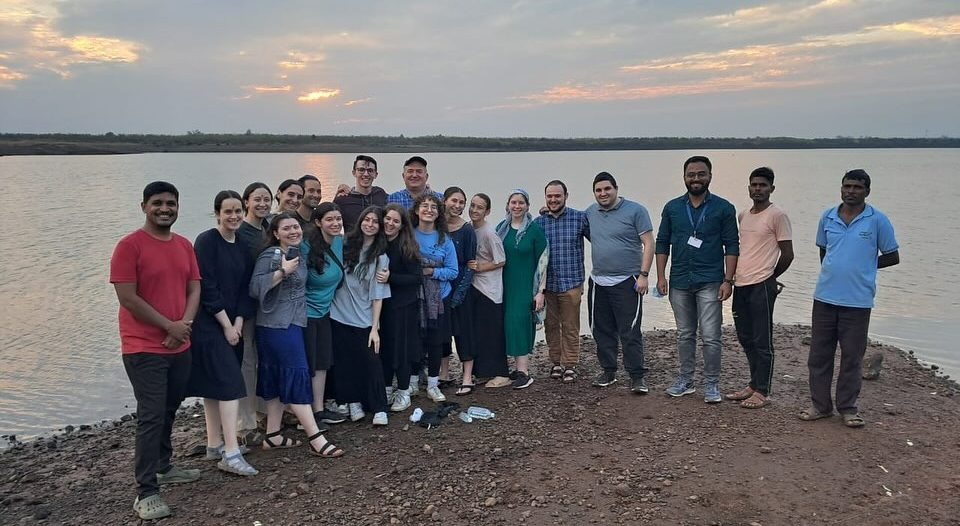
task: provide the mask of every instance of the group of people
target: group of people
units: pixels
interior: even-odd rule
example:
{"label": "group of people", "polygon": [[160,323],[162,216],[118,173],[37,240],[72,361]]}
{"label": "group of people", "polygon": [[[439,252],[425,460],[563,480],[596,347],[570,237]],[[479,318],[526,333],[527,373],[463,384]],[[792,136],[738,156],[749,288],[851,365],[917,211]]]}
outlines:
{"label": "group of people", "polygon": [[[144,226],[123,238],[114,250],[110,273],[119,301],[123,362],[137,401],[138,425],[135,462],[138,495],[133,508],[142,519],[164,518],[172,512],[159,496],[160,484],[195,481],[200,472],[171,465],[171,431],[176,411],[185,396],[203,397],[207,434],[206,456],[226,472],[247,476],[258,473],[242,455],[254,444],[268,450],[302,445],[282,432],[285,411],[295,416],[313,454],[331,459],[345,453],[323,436],[329,425],[372,416],[372,425],[388,425],[388,412],[405,411],[422,388],[434,403],[447,400],[442,388],[454,383],[448,363],[455,349],[463,370],[455,395],[469,396],[477,386],[527,388],[534,382],[529,366],[536,330],[543,324],[554,379],[566,383],[578,380],[581,301],[586,280],[589,318],[601,370],[592,383],[602,388],[617,382],[619,348],[635,394],[648,393],[641,322],[644,294],[668,295],[676,319],[679,374],[666,393],[674,398],[695,393],[696,335],[702,338],[704,401],[737,400],[743,408],[763,408],[771,394],[773,371],[773,306],[782,286],[777,280],[794,259],[789,218],[769,199],[775,188],[773,170],[764,166],[750,173],[748,188],[754,206],[738,214],[731,203],[709,191],[713,167],[708,157],[692,156],[682,165],[686,194],[665,203],[656,235],[646,207],[620,196],[614,175],[601,171],[593,180],[594,203],[583,212],[567,206],[568,188],[558,179],[544,186],[544,207],[534,214],[526,190],[511,190],[500,222],[490,222],[491,198],[453,186],[440,193],[430,188],[426,159],[414,155],[403,164],[403,189],[390,194],[374,184],[379,169],[374,158],[359,154],[353,164],[354,187],[340,186],[333,201],[322,202],[321,182],[312,174],[282,182],[275,195],[265,183],[251,183],[242,194],[224,189],[213,198],[216,226],[200,234],[193,244],[170,230],[178,215],[179,193],[171,183],[153,182],[143,190]],[[856,403],[878,268],[899,263],[898,247],[888,218],[865,202],[871,179],[864,170],[851,170],[842,177],[841,204],[823,213],[817,236],[823,268],[815,292],[809,366],[812,407],[799,415],[804,421],[828,417],[836,407],[849,427],[863,426]],[[750,380],[742,390],[720,395],[722,302],[732,297],[737,336],[749,362]],[[837,342],[842,354],[835,401],[830,395]],[[585,240],[590,241],[592,272],[585,277]],[[655,262],[658,280],[652,287],[647,278]]]}

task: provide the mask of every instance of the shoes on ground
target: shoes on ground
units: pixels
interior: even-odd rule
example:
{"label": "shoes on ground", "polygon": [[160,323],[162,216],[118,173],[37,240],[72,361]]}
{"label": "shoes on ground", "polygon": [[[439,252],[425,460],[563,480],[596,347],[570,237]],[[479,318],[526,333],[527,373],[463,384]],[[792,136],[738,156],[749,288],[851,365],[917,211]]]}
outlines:
{"label": "shoes on ground", "polygon": [[678,377],[672,386],[666,389],[667,394],[673,397],[680,397],[686,395],[695,393],[695,389],[692,381],[686,380],[682,377]]}
{"label": "shoes on ground", "polygon": [[593,386],[598,387],[606,387],[613,384],[617,382],[616,373],[615,371],[601,371],[595,378],[592,383]]}

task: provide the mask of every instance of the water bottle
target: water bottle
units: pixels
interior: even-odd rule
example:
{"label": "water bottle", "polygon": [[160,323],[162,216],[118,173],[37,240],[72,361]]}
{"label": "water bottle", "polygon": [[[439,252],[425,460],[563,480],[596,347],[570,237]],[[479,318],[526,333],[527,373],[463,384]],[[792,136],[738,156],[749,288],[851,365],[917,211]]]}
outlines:
{"label": "water bottle", "polygon": [[280,248],[275,248],[273,256],[271,262],[271,270],[274,271],[281,269],[281,261],[282,253]]}
{"label": "water bottle", "polygon": [[467,409],[467,413],[473,418],[483,419],[483,420],[495,418],[495,413],[486,408],[477,406],[472,406]]}

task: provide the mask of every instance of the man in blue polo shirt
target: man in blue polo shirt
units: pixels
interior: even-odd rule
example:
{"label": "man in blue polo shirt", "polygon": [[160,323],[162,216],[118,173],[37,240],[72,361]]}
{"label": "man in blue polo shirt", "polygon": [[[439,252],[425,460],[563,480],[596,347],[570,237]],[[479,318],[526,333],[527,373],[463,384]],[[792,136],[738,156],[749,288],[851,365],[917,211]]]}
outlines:
{"label": "man in blue polo shirt", "polygon": [[648,292],[648,277],[653,258],[653,244],[652,225],[647,209],[638,203],[618,197],[618,186],[613,176],[606,171],[595,175],[593,186],[596,203],[587,208],[586,213],[590,229],[592,272],[590,277],[588,303],[592,332],[597,348],[598,360],[602,369],[592,383],[597,387],[606,387],[616,382],[618,344],[622,347],[624,367],[631,378],[631,391],[642,395],[649,391],[644,379],[645,373],[643,339],[641,331],[642,309],[642,296]]}
{"label": "man in blue polo shirt", "polygon": [[[712,162],[705,156],[693,156],[685,161],[683,175],[687,193],[668,202],[664,207],[656,241],[657,287],[661,294],[668,294],[676,322],[680,371],[675,383],[665,391],[671,396],[678,397],[696,392],[693,381],[696,361],[696,340],[698,325],[703,343],[705,403],[717,403],[723,400],[720,393],[722,302],[731,297],[739,252],[739,241],[735,208],[726,200],[708,191],[712,176]],[[671,261],[669,287],[665,274],[668,257]]]}
{"label": "man in blue polo shirt", "polygon": [[549,257],[544,295],[546,307],[545,333],[550,359],[553,364],[550,375],[554,379],[562,378],[563,382],[575,381],[580,349],[580,308],[585,277],[584,258],[584,239],[590,237],[587,217],[584,212],[565,206],[568,194],[566,185],[562,181],[552,180],[545,187],[546,211],[535,220],[543,230],[548,241]]}
{"label": "man in blue polo shirt", "polygon": [[800,413],[800,419],[809,421],[832,416],[834,406],[831,391],[837,343],[842,350],[836,388],[836,407],[847,427],[862,427],[865,422],[858,412],[857,401],[861,386],[861,367],[868,340],[869,317],[874,303],[877,269],[899,264],[898,246],[892,225],[887,216],[864,202],[870,191],[871,179],[865,170],[855,169],[843,175],[841,190],[842,203],[837,207],[826,210],[821,217],[815,241],[820,250],[821,270],[815,290],[812,317],[812,332],[808,363],[812,407]]}

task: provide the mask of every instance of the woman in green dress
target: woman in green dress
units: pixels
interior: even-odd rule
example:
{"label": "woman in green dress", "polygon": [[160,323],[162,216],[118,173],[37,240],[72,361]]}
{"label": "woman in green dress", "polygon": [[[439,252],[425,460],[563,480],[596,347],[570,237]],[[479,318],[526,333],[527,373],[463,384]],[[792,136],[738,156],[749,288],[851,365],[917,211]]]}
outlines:
{"label": "woman in green dress", "polygon": [[505,219],[499,223],[496,229],[498,235],[503,241],[506,258],[506,263],[503,269],[503,284],[504,328],[506,343],[506,354],[515,358],[516,371],[512,375],[514,389],[523,389],[532,384],[534,379],[529,375],[529,356],[532,352],[536,329],[542,325],[544,310],[544,291],[549,251],[546,237],[540,226],[535,223],[529,211],[529,197],[526,191],[516,188],[508,197]]}

